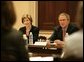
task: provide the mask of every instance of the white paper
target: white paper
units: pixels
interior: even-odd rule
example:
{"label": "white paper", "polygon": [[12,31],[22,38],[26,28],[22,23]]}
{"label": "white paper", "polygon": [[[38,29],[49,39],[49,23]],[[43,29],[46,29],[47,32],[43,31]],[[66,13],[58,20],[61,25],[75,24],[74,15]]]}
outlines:
{"label": "white paper", "polygon": [[30,56],[29,61],[53,61],[53,57],[31,57]]}
{"label": "white paper", "polygon": [[46,46],[47,44],[47,42],[35,42],[34,46],[35,45]]}

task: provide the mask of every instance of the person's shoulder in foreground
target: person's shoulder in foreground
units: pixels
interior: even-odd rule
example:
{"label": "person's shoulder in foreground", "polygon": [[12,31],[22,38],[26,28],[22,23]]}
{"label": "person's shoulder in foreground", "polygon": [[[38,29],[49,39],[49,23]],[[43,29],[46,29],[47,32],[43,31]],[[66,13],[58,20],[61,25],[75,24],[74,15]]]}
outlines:
{"label": "person's shoulder in foreground", "polygon": [[84,31],[80,30],[79,31],[74,33],[66,38],[64,52],[65,52],[64,57],[64,59],[70,60],[74,60],[78,61],[82,60],[81,61],[83,60],[83,32]]}
{"label": "person's shoulder in foreground", "polygon": [[[1,47],[4,47],[2,48],[1,49],[1,54],[2,52],[1,56],[1,60],[4,61],[17,61],[15,60],[22,61],[28,61],[28,57],[27,50],[25,48],[24,41],[22,37],[18,31],[14,29],[11,29],[9,32],[2,34],[1,41]],[[5,44],[4,45],[4,43],[5,43]],[[8,52],[8,53],[7,54],[7,52]]]}

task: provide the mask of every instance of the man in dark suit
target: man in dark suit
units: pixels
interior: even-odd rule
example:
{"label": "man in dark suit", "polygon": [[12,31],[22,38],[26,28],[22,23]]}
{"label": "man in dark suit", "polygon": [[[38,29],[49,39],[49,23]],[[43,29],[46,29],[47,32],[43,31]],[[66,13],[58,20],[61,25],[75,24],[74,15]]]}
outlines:
{"label": "man in dark suit", "polygon": [[69,35],[77,31],[78,29],[78,28],[75,24],[71,24],[70,21],[70,16],[66,13],[61,13],[58,18],[59,22],[59,26],[55,27],[54,32],[49,39],[51,43],[52,42],[53,42],[57,44],[61,41],[65,41],[64,40],[66,33]]}
{"label": "man in dark suit", "polygon": [[[63,41],[63,37],[62,33],[63,31],[61,26],[58,26],[54,28],[54,32],[49,39],[52,41],[53,41],[57,39],[61,40],[62,41]],[[68,36],[69,35],[77,31],[78,29],[75,24],[69,24],[67,29],[66,32],[67,34],[68,32]]]}

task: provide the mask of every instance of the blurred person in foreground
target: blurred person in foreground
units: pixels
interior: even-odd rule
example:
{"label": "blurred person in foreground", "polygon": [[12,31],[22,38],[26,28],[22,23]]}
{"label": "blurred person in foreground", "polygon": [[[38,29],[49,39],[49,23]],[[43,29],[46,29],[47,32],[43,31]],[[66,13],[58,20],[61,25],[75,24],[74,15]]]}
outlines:
{"label": "blurred person in foreground", "polygon": [[63,51],[64,51],[64,55],[63,55],[62,59],[66,61],[66,60],[69,61],[83,61],[83,1],[79,2],[78,12],[77,15],[77,19],[79,23],[80,27],[80,30],[76,32],[69,36],[65,39],[65,43]]}
{"label": "blurred person in foreground", "polygon": [[17,30],[12,27],[16,20],[16,15],[14,10],[13,3],[10,1],[1,1],[1,61],[29,61],[28,56],[28,51],[27,51],[23,42],[24,42],[23,38]]}

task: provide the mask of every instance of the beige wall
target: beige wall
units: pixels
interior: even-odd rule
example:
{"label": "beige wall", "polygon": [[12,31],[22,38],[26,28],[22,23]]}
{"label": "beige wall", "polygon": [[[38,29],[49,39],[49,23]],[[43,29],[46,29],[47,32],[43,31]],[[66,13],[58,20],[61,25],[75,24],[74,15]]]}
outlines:
{"label": "beige wall", "polygon": [[37,16],[38,12],[38,10],[37,12],[38,8],[37,5],[38,7],[38,2],[36,1],[13,1],[15,10],[16,12],[16,18],[17,16],[16,22],[14,26],[14,28],[18,29],[17,30],[24,25],[21,23],[21,17],[24,16],[22,15],[27,13],[30,14],[32,16],[33,22],[32,24],[36,26],[38,26],[38,14]]}
{"label": "beige wall", "polygon": [[[21,17],[24,16],[22,15],[27,13],[30,14],[32,16],[33,20],[33,25],[38,26],[38,1],[13,1],[15,10],[16,12],[16,18],[17,16],[16,22],[14,26],[14,28],[18,30],[20,27],[24,26],[21,22]],[[52,32],[50,31],[40,31],[39,36],[47,36],[45,37],[49,38]]]}

